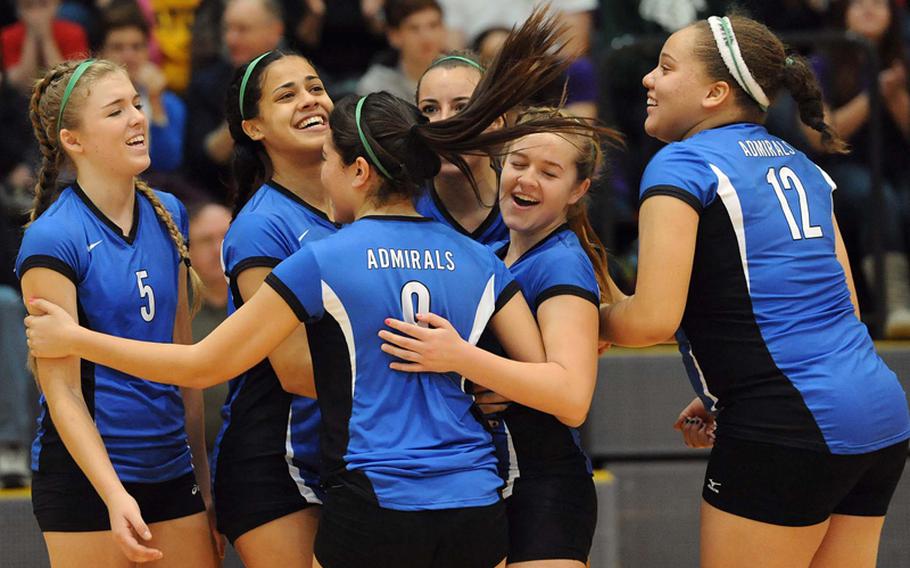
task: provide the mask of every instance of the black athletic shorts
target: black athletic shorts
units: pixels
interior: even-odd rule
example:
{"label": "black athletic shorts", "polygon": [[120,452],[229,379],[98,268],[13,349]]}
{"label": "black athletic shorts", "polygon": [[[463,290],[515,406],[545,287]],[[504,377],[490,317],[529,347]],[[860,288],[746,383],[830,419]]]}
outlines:
{"label": "black athletic shorts", "polygon": [[267,456],[235,462],[218,462],[213,489],[218,530],[226,536],[232,544],[245,533],[269,522],[312,506],[321,506],[320,489],[305,486],[301,489],[291,476],[285,456]]}
{"label": "black athletic shorts", "polygon": [[586,563],[589,557],[597,521],[597,499],[593,479],[589,476],[543,476],[539,477],[519,477],[515,482],[512,494],[506,501],[509,526],[509,563],[556,559],[569,559]]}
{"label": "black athletic shorts", "polygon": [[508,542],[508,530],[504,503],[500,501],[488,506],[437,510],[403,511],[382,508],[344,486],[328,489],[315,541],[315,557],[324,568],[348,568],[356,566],[368,566],[372,568],[492,568],[506,558]]}
{"label": "black athletic shorts", "polygon": [[[110,530],[109,514],[105,504],[82,472],[74,473],[53,473],[33,472],[32,485],[32,501],[34,514],[42,532],[85,532]],[[177,478],[159,483],[124,483],[125,489],[138,503],[143,520],[148,524],[184,517],[205,511],[205,506],[193,473],[191,472]]]}
{"label": "black athletic shorts", "polygon": [[853,455],[833,454],[720,436],[712,451],[706,471],[703,492],[703,500],[720,510],[749,519],[782,526],[807,526],[821,523],[833,514],[861,516],[884,516],[899,481],[908,457],[908,440],[870,453]]}

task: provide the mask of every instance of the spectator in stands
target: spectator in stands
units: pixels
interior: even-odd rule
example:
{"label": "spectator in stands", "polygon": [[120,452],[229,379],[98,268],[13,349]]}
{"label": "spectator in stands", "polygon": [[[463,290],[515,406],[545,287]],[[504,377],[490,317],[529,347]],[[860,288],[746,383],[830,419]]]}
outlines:
{"label": "spectator in stands", "polygon": [[191,245],[190,256],[192,264],[203,282],[203,303],[193,322],[193,339],[197,341],[208,335],[226,316],[227,297],[228,291],[224,273],[221,264],[220,247],[231,222],[231,211],[223,205],[211,202],[190,206],[190,216],[189,233]]}
{"label": "spectator in stands", "polygon": [[186,136],[185,169],[190,180],[206,189],[217,200],[224,201],[228,179],[226,167],[234,146],[224,117],[225,97],[234,69],[264,52],[280,47],[284,29],[280,7],[274,0],[229,0],[225,8],[223,19],[223,41],[228,57],[217,59],[194,72],[187,93],[187,111],[192,120],[188,124]]}
{"label": "spectator in stands", "polygon": [[19,21],[0,30],[0,45],[3,69],[8,75],[10,82],[23,92],[29,92],[34,81],[39,75],[39,70],[50,67],[64,60],[84,57],[88,51],[88,45],[85,33],[79,25],[54,18],[59,6],[59,0],[17,0],[16,5]]}
{"label": "spectator in stands", "polygon": [[[231,212],[223,205],[210,202],[206,202],[189,207],[189,215],[190,259],[204,285],[202,292],[202,306],[193,319],[192,328],[194,341],[199,341],[205,337],[225,319],[227,310],[227,284],[221,262],[220,248],[231,221]],[[228,391],[227,382],[204,390],[206,441],[211,451],[221,427],[221,409]]]}
{"label": "spectator in stands", "polygon": [[[910,338],[910,273],[907,256],[907,227],[910,222],[910,163],[907,159],[907,149],[910,142],[910,94],[907,81],[908,70],[902,35],[901,9],[895,0],[842,0],[832,5],[832,17],[841,28],[864,37],[875,45],[882,69],[878,76],[879,99],[882,106],[882,155],[885,206],[882,211],[874,211],[870,204],[871,174],[868,164],[870,137],[870,102],[866,55],[853,45],[833,47],[816,60],[816,68],[833,123],[839,134],[851,144],[853,152],[845,157],[823,164],[840,188],[835,194],[839,212],[843,214],[844,232],[861,234],[860,243],[866,245],[861,252],[866,277],[870,279],[873,264],[868,245],[869,230],[876,222],[882,225],[885,249],[885,273],[888,311],[885,323],[885,336],[891,338]],[[817,137],[809,139],[818,144]]]}
{"label": "spectator in stands", "polygon": [[308,58],[319,71],[320,76],[328,92],[336,99],[355,92],[357,83],[367,70],[374,55],[388,48],[383,30],[382,11],[376,0],[306,0],[306,5],[323,3],[323,11],[307,8],[294,30],[292,45]]}
{"label": "spectator in stands", "polygon": [[196,55],[190,46],[195,31],[193,27],[197,9],[203,1],[199,0],[140,0],[138,4],[144,13],[148,4],[154,19],[153,35],[160,53],[160,66],[167,80],[167,88],[179,94],[184,94],[190,81],[191,55]]}
{"label": "spectator in stands", "polygon": [[185,105],[177,95],[166,89],[167,78],[160,68],[149,60],[149,46],[150,30],[144,16],[133,3],[121,3],[110,7],[104,14],[104,32],[100,55],[104,58],[124,66],[143,100],[143,111],[149,119],[151,169],[161,172],[168,172],[178,169],[182,163],[186,112]]}
{"label": "spectator in stands", "polygon": [[33,387],[26,365],[27,349],[22,321],[26,314],[22,301],[18,293],[18,284],[12,270],[15,252],[17,245],[14,226],[18,224],[11,216],[4,199],[0,199],[0,488],[22,487],[26,485],[30,476],[29,457],[31,415],[30,391]]}
{"label": "spectator in stands", "polygon": [[413,100],[419,78],[444,48],[446,40],[442,9],[436,0],[387,0],[384,8],[387,26],[386,34],[389,44],[397,50],[397,61],[378,61],[372,65],[357,86],[357,92],[363,95],[379,91],[386,91],[405,100]]}
{"label": "spectator in stands", "polygon": [[[479,38],[486,31],[495,28],[509,29],[514,25],[522,23],[531,13],[534,8],[543,4],[549,4],[552,10],[557,11],[566,19],[571,20],[577,16],[583,19],[589,17],[590,12],[598,8],[598,0],[499,0],[492,2],[485,0],[439,0],[445,16],[448,38],[448,49],[462,49],[470,44],[476,46]],[[569,39],[573,43],[578,40],[586,44],[589,38],[583,25],[578,31],[586,35]]]}

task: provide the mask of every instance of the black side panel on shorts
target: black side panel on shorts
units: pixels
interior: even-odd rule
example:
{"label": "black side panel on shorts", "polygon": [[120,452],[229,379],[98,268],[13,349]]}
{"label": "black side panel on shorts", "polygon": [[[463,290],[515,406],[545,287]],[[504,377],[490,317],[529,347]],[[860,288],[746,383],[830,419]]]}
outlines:
{"label": "black side panel on shorts", "polygon": [[681,326],[691,343],[692,351],[705,378],[710,392],[719,399],[720,412],[718,423],[725,435],[827,451],[827,446],[820,430],[800,393],[773,361],[755,319],[733,224],[721,199],[717,199],[703,211],[700,219],[688,298]]}

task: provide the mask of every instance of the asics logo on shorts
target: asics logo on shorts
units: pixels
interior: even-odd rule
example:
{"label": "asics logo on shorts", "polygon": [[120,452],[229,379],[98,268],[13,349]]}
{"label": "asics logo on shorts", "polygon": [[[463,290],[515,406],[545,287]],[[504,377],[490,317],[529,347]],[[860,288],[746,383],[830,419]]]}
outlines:
{"label": "asics logo on shorts", "polygon": [[708,481],[707,488],[717,494],[719,494],[719,489],[718,489],[721,485],[721,483],[715,481],[709,477]]}

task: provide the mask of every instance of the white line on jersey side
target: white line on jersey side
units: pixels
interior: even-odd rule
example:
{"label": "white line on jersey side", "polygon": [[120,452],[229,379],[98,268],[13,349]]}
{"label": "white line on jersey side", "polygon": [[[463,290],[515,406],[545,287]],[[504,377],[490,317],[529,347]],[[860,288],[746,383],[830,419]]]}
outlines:
{"label": "white line on jersey side", "polygon": [[728,213],[736,236],[742,264],[745,280],[747,287],[747,292],[751,295],[751,287],[748,262],[743,214],[741,204],[736,190],[729,179],[719,168],[709,162],[709,166],[718,178],[718,184],[717,195],[721,198],[722,202]]}
{"label": "white line on jersey side", "polygon": [[698,375],[699,380],[702,387],[702,391],[712,402],[712,408],[708,409],[711,412],[715,412],[718,410],[717,406],[718,398],[711,393],[708,387],[707,383],[697,359],[692,350],[691,342],[686,339],[686,355],[690,357]]}
{"label": "white line on jersey side", "polygon": [[468,340],[470,344],[475,345],[479,339],[495,310],[496,299],[495,294],[495,274],[489,278],[489,279],[479,300],[475,314],[473,325]]}
{"label": "white line on jersey side", "polygon": [[829,185],[832,192],[836,190],[837,186],[836,184],[826,171],[816,164],[814,164],[821,174],[825,180],[828,185]]}
{"label": "white line on jersey side", "polygon": [[293,415],[293,406],[292,404],[288,414],[288,422],[286,436],[286,460],[290,476],[297,486],[299,493],[308,503],[315,504],[322,504],[322,502],[318,497],[312,488],[310,488],[300,474],[299,468],[293,463],[294,451],[292,443],[292,432],[291,427]]}
{"label": "white line on jersey side", "polygon": [[513,442],[512,436],[504,419],[502,424],[506,433],[509,463],[509,467],[505,486],[502,491],[502,495],[503,499],[510,497],[513,491],[515,480],[520,477],[520,468]]}
{"label": "white line on jersey side", "polygon": [[[495,297],[495,275],[492,275],[488,281],[483,291],[476,310],[473,324],[469,336],[468,340],[470,344],[476,345],[495,309],[496,298]],[[461,382],[460,387],[463,392],[465,389],[466,377],[461,377]]]}
{"label": "white line on jersey side", "polygon": [[351,387],[352,401],[354,393],[356,380],[356,355],[353,332],[350,319],[340,299],[331,287],[325,281],[321,281],[324,310],[331,315],[339,325],[345,339],[349,354],[351,370]]}

